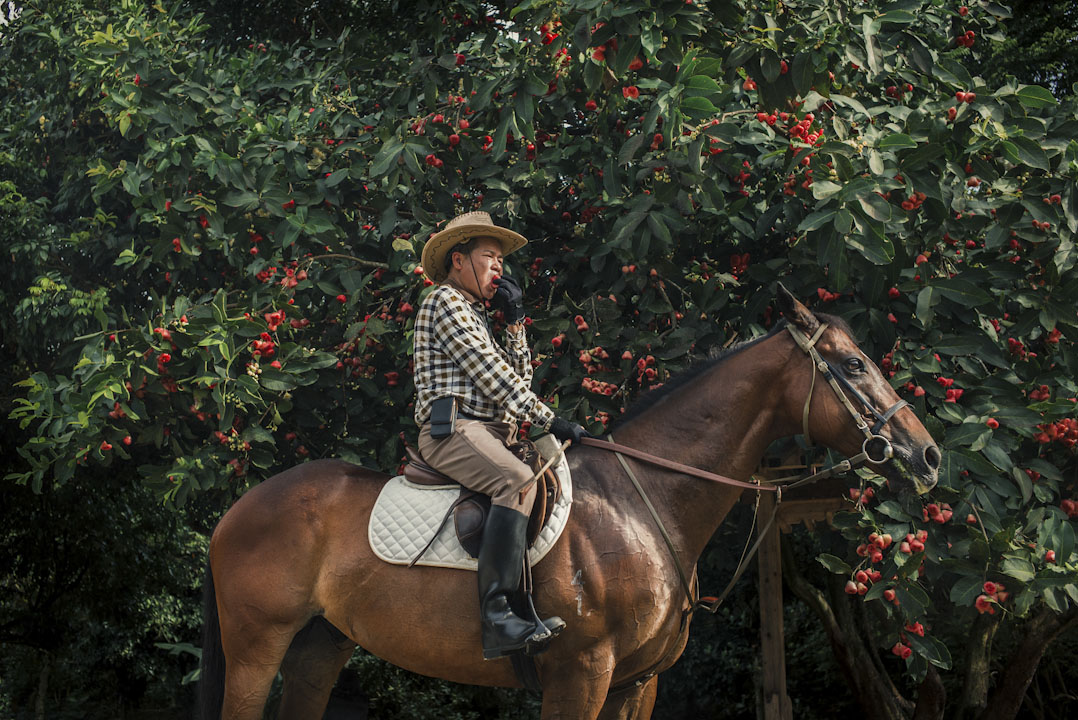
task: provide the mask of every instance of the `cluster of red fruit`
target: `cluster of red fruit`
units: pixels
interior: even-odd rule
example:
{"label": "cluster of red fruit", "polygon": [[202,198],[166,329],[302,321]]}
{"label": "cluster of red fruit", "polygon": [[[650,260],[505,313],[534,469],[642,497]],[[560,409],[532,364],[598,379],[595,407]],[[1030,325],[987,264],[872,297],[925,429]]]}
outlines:
{"label": "cluster of red fruit", "polygon": [[963,102],[969,104],[976,100],[976,93],[960,91],[955,91],[955,97],[959,102]]}
{"label": "cluster of red fruit", "polygon": [[903,97],[905,92],[913,92],[913,85],[909,83],[905,83],[902,87],[894,85],[886,87],[885,94],[897,100],[901,100]]}
{"label": "cluster of red fruit", "polygon": [[552,23],[545,23],[540,26],[539,31],[541,35],[541,43],[544,45],[550,45],[560,35],[553,30],[560,26],[561,22],[556,20]]}
{"label": "cluster of red fruit", "polygon": [[271,335],[264,331],[257,340],[252,341],[251,345],[252,351],[252,355],[256,358],[264,357],[267,358],[274,356],[276,349],[276,345]]}
{"label": "cluster of red fruit", "polygon": [[976,34],[974,30],[967,30],[964,34],[957,36],[955,40],[957,45],[970,48],[974,45]]}
{"label": "cluster of red fruit", "polygon": [[844,590],[846,594],[855,595],[863,595],[867,593],[868,589],[867,583],[871,582],[873,583],[877,582],[882,578],[882,574],[876,570],[858,570],[855,574],[854,579],[848,581],[845,586]]}
{"label": "cluster of red fruit", "polygon": [[278,310],[268,313],[264,313],[264,317],[267,323],[270,332],[275,332],[284,321],[286,317],[284,310]]}
{"label": "cluster of red fruit", "polygon": [[923,520],[926,522],[930,520],[939,524],[946,523],[952,518],[953,514],[951,506],[947,503],[938,504],[936,503],[929,503],[922,511]]}
{"label": "cluster of red fruit", "polygon": [[582,388],[586,391],[606,396],[613,396],[618,389],[617,384],[596,380],[590,377],[584,377],[581,382]]}
{"label": "cluster of red fruit", "polygon": [[1037,426],[1040,431],[1033,438],[1038,442],[1044,444],[1057,441],[1068,449],[1074,448],[1078,443],[1078,418],[1064,418],[1053,423],[1044,423]]}
{"label": "cluster of red fruit", "polygon": [[1029,399],[1035,402],[1040,402],[1049,400],[1051,396],[1051,391],[1049,386],[1042,384],[1037,388],[1029,392]]}
{"label": "cluster of red fruit", "polygon": [[855,551],[858,556],[868,558],[872,564],[882,561],[883,557],[883,551],[890,547],[893,541],[892,537],[889,533],[880,534],[873,532],[868,537],[868,542],[858,546]]}
{"label": "cluster of red fruit", "polygon": [[831,302],[837,300],[841,297],[841,293],[827,291],[829,290],[821,287],[817,289],[817,295],[822,302]]}
{"label": "cluster of red fruit", "polygon": [[918,191],[909,196],[908,199],[901,202],[902,209],[908,211],[918,210],[925,200],[926,196],[925,193]]}
{"label": "cluster of red fruit", "polygon": [[1078,516],[1078,503],[1071,499],[1063,499],[1060,504],[1060,509],[1062,510],[1071,518]]}
{"label": "cluster of red fruit", "polygon": [[1049,196],[1042,199],[1045,204],[1061,204],[1061,195],[1057,194],[1053,194]]}
{"label": "cluster of red fruit", "polygon": [[1009,596],[1003,584],[990,581],[986,581],[983,586],[983,593],[977,597],[974,604],[980,614],[988,613],[993,616],[996,612],[995,606],[1006,601]]}
{"label": "cluster of red fruit", "polygon": [[915,533],[908,533],[903,541],[899,545],[899,552],[906,554],[910,554],[924,551],[925,548],[924,543],[927,539],[927,530],[921,529]]}
{"label": "cluster of red fruit", "polygon": [[645,357],[639,358],[636,363],[637,369],[637,381],[642,383],[645,377],[649,381],[655,380],[657,376],[657,371],[655,367],[655,358],[650,354]]}
{"label": "cluster of red fruit", "polygon": [[730,258],[731,274],[738,276],[746,271],[750,260],[750,254],[746,252],[743,254],[732,254]]}
{"label": "cluster of red fruit", "polygon": [[1043,231],[1048,231],[1051,227],[1051,223],[1048,221],[1039,221],[1035,219],[1031,221],[1034,228]]}

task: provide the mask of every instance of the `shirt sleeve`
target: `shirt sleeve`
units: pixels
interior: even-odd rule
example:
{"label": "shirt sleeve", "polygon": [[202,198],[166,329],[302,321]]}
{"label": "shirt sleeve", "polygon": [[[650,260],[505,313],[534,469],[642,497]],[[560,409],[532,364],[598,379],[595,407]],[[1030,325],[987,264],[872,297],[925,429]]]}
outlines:
{"label": "shirt sleeve", "polygon": [[504,352],[515,372],[530,386],[533,376],[533,368],[531,362],[531,352],[527,342],[526,330],[523,323],[519,323],[519,328],[516,332],[506,329],[506,347]]}
{"label": "shirt sleeve", "polygon": [[436,311],[435,332],[445,351],[478,390],[514,418],[530,420],[545,429],[553,419],[553,413],[531,390],[528,383],[497,350],[489,333],[460,298],[448,293]]}

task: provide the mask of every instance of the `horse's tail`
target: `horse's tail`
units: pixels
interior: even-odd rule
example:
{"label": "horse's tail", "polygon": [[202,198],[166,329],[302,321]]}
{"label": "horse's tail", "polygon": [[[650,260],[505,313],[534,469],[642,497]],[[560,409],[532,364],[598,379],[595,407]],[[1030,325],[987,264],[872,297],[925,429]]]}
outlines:
{"label": "horse's tail", "polygon": [[203,589],[203,628],[199,686],[199,697],[200,719],[205,720],[219,720],[224,698],[225,660],[221,640],[221,631],[211,565],[207,563]]}

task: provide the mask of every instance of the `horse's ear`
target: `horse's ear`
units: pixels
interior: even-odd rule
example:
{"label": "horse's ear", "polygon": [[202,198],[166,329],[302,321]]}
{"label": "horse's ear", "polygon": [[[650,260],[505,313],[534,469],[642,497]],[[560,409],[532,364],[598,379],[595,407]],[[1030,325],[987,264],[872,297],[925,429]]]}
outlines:
{"label": "horse's ear", "polygon": [[787,321],[809,336],[815,333],[819,326],[819,322],[810,310],[793,296],[787,288],[780,282],[777,286],[777,300],[779,307]]}

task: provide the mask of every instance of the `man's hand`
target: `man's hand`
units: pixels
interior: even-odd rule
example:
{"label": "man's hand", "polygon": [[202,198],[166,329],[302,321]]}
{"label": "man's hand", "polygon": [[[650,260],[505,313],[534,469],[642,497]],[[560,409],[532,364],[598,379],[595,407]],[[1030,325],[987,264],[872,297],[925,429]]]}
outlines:
{"label": "man's hand", "polygon": [[502,275],[493,281],[497,289],[491,301],[492,306],[496,309],[502,309],[506,324],[512,325],[520,321],[523,316],[522,297],[522,291],[519,285],[512,277]]}
{"label": "man's hand", "polygon": [[582,426],[577,423],[568,421],[556,416],[549,426],[549,432],[561,441],[571,440],[578,445],[583,437],[593,437]]}

